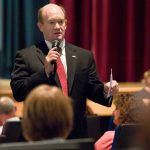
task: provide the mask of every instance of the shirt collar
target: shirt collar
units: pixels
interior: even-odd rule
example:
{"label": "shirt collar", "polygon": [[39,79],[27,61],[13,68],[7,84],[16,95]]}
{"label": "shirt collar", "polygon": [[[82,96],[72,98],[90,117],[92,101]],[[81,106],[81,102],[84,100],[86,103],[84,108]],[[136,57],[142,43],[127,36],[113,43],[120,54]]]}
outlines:
{"label": "shirt collar", "polygon": [[[62,50],[63,51],[65,47],[65,38],[60,44],[60,46],[59,46]],[[47,46],[50,50],[52,47],[52,43],[46,40],[45,41]]]}

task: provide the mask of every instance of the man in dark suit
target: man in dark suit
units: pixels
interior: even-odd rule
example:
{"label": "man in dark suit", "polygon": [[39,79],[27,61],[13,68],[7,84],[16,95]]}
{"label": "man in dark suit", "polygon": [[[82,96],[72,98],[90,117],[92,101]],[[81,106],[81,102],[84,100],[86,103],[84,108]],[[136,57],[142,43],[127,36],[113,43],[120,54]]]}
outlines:
{"label": "man in dark suit", "polygon": [[[54,4],[48,4],[40,9],[38,15],[38,26],[44,37],[44,41],[28,48],[26,48],[17,52],[14,67],[12,74],[11,85],[14,97],[18,101],[23,101],[28,93],[36,86],[44,83],[60,87],[64,91],[64,89],[60,79],[61,77],[59,73],[57,73],[57,64],[59,57],[63,65],[63,69],[66,75],[67,81],[67,90],[63,93],[67,94],[73,98],[74,102],[74,127],[72,132],[70,136],[72,138],[86,137],[86,119],[85,115],[86,105],[86,99],[88,98],[96,102],[106,106],[111,106],[112,100],[112,95],[118,91],[118,83],[113,80],[111,84],[109,82],[104,85],[97,77],[95,62],[93,57],[92,52],[86,50],[66,42],[64,38],[66,27],[67,22],[66,18],[66,14],[64,8]],[[61,49],[60,54],[57,47],[52,45],[54,40],[59,41],[59,46]],[[109,90],[109,97],[107,94]]]}

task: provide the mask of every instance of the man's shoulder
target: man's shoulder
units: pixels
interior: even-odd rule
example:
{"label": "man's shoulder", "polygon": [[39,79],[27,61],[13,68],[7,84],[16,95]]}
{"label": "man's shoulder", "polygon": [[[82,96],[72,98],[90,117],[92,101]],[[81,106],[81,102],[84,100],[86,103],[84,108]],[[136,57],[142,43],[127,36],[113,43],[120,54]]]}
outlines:
{"label": "man's shoulder", "polygon": [[48,48],[47,47],[44,41],[41,41],[41,42],[33,44],[25,48],[18,50],[17,53],[21,53],[24,54],[28,53],[29,54],[34,53],[38,50],[42,51],[46,53]]}
{"label": "man's shoulder", "polygon": [[28,53],[28,51],[31,51],[32,49],[32,51],[36,49],[36,45],[32,45],[28,47],[26,47],[17,51],[17,53]]}
{"label": "man's shoulder", "polygon": [[20,121],[20,118],[16,116],[17,117],[12,117],[6,120],[6,122],[15,122],[13,121],[18,122]]}
{"label": "man's shoulder", "polygon": [[66,42],[66,47],[75,51],[79,53],[90,54],[92,53],[90,50],[80,47],[71,43]]}

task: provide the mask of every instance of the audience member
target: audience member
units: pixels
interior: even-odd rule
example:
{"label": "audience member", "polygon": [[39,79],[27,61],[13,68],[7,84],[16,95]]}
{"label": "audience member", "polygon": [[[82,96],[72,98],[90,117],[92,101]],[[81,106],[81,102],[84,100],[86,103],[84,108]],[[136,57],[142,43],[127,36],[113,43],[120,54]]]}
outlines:
{"label": "audience member", "polygon": [[140,99],[144,101],[145,104],[146,102],[146,104],[150,102],[150,69],[148,70],[144,73],[144,75],[142,81],[142,82],[144,85],[144,87],[139,91],[135,93],[135,97],[136,96]]}
{"label": "audience member", "polygon": [[67,137],[70,132],[72,128],[73,122],[73,113],[72,100],[67,96],[63,95],[62,91],[56,87],[51,87],[47,85],[40,85],[31,91],[27,97],[24,104],[24,108],[23,115],[22,124],[24,137],[29,141],[35,141],[47,139],[63,139],[67,138]]}
{"label": "audience member", "polygon": [[143,116],[144,116],[141,120],[143,134],[141,139],[142,147],[143,150],[149,150],[150,148],[150,104],[147,104],[147,106]]}
{"label": "audience member", "polygon": [[[114,120],[115,125],[117,125],[117,126],[121,124],[128,124],[139,123],[139,122],[141,118],[142,113],[144,109],[144,105],[143,101],[140,101],[136,99],[136,97],[131,94],[121,94],[114,100],[114,104],[116,108],[113,113],[114,118],[113,122]],[[103,136],[95,143],[95,150],[110,150],[112,147],[112,145],[114,137],[115,131],[106,131]]]}
{"label": "audience member", "polygon": [[12,121],[16,121],[20,120],[16,115],[16,107],[14,102],[11,98],[4,96],[2,97],[0,97],[0,120],[1,124],[0,129],[0,135],[2,132],[4,123],[7,122]]}

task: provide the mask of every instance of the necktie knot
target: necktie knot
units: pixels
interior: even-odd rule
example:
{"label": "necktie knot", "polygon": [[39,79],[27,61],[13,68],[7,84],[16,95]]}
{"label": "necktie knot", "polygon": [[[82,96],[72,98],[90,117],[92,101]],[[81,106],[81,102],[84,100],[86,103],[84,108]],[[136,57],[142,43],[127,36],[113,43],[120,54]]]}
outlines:
{"label": "necktie knot", "polygon": [[58,47],[57,50],[59,54],[62,54],[62,50],[61,47]]}

